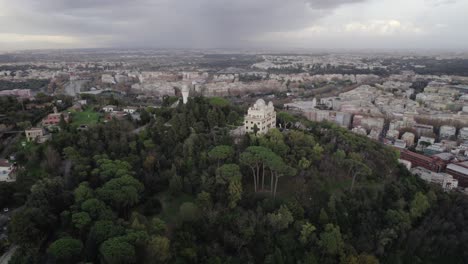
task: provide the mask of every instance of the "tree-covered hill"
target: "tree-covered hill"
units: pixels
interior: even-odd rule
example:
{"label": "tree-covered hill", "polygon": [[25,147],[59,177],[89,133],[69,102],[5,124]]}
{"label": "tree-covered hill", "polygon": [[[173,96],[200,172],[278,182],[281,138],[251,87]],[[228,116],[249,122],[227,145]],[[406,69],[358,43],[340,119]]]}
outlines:
{"label": "tree-covered hill", "polygon": [[[194,98],[175,108],[161,108],[152,113],[154,117],[140,133],[134,133],[136,125],[126,120],[93,125],[89,130],[79,132],[66,126],[47,143],[19,150],[18,161],[22,167],[13,191],[17,203],[25,203],[24,207],[13,215],[9,230],[12,241],[20,247],[10,263],[281,263],[466,263],[468,259],[468,235],[464,228],[468,221],[468,200],[464,195],[444,192],[423,182],[398,165],[396,151],[328,123],[313,123],[302,120],[303,129],[272,130],[264,136],[249,135],[234,139],[230,134],[244,110],[234,105],[217,103],[203,98]],[[299,121],[296,117],[288,116],[289,121]]]}

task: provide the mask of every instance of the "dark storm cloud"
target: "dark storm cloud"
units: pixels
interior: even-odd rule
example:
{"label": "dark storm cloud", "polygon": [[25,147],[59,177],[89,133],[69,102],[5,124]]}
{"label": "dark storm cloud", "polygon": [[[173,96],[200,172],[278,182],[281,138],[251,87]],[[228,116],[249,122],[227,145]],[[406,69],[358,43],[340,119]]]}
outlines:
{"label": "dark storm cloud", "polygon": [[237,46],[249,45],[247,40],[265,33],[300,29],[309,26],[315,20],[328,14],[341,5],[366,1],[364,0],[228,0],[83,0],[17,0],[11,3],[12,8],[8,17],[16,22],[4,31],[27,34],[71,35],[81,38],[93,39],[93,37],[106,36],[110,45],[133,46],[164,46],[187,47],[193,46],[204,47]]}

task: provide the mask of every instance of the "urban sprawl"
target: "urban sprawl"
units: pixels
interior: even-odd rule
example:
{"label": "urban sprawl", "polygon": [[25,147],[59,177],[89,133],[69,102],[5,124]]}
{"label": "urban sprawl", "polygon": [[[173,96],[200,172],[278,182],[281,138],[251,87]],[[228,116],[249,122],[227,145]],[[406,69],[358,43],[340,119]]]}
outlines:
{"label": "urban sprawl", "polygon": [[[468,184],[468,59],[466,54],[433,55],[429,54],[407,55],[367,54],[295,54],[214,51],[118,50],[76,50],[61,54],[52,51],[8,53],[0,56],[0,96],[10,96],[22,101],[26,110],[47,109],[45,114],[37,123],[21,124],[2,114],[0,121],[0,133],[4,141],[2,149],[13,143],[19,126],[27,142],[43,143],[48,140],[59,127],[60,122],[70,122],[81,113],[88,116],[101,115],[103,123],[114,118],[127,118],[138,120],[148,108],[157,108],[168,102],[176,106],[180,96],[185,104],[189,96],[224,97],[247,108],[244,125],[234,129],[236,133],[256,132],[263,133],[276,126],[276,112],[280,111],[300,115],[312,121],[334,123],[355,133],[395,147],[400,153],[400,162],[424,180],[440,185],[446,190],[464,191]],[[0,161],[0,181],[14,181],[14,155]],[[124,105],[108,104],[109,100],[98,100],[102,98],[118,98]],[[88,122],[77,123],[76,129],[87,130]],[[53,97],[52,101],[37,99],[45,96]]]}

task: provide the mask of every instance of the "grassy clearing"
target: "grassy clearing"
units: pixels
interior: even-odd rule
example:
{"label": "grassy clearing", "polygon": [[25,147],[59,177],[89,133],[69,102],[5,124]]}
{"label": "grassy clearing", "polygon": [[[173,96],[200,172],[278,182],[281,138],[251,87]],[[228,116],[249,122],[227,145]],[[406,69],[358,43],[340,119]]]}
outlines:
{"label": "grassy clearing", "polygon": [[209,99],[209,103],[213,106],[216,107],[220,107],[220,108],[228,106],[230,103],[229,101],[223,98],[219,97],[213,97]]}
{"label": "grassy clearing", "polygon": [[90,125],[98,123],[100,118],[101,114],[90,109],[87,109],[81,112],[76,112],[72,113],[72,124],[75,125]]}

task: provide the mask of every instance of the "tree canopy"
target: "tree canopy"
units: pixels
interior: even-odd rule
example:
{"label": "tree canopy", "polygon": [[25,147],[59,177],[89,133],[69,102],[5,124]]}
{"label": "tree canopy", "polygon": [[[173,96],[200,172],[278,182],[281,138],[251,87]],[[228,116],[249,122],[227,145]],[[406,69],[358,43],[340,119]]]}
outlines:
{"label": "tree canopy", "polygon": [[[149,109],[145,121],[116,120],[92,125],[84,132],[66,126],[55,133],[49,142],[18,149],[18,181],[1,186],[4,203],[9,197],[22,206],[13,213],[8,228],[9,239],[19,247],[11,263],[348,263],[468,263],[468,233],[465,229],[468,219],[468,198],[458,192],[445,192],[436,186],[429,185],[398,164],[398,156],[395,150],[326,122],[316,123],[288,113],[278,115],[279,128],[272,129],[266,134],[235,136],[230,133],[234,123],[247,109],[241,105],[229,103],[228,99],[193,97],[186,103],[172,107],[168,98],[159,109]],[[15,111],[15,104],[8,104],[9,111]]]}

